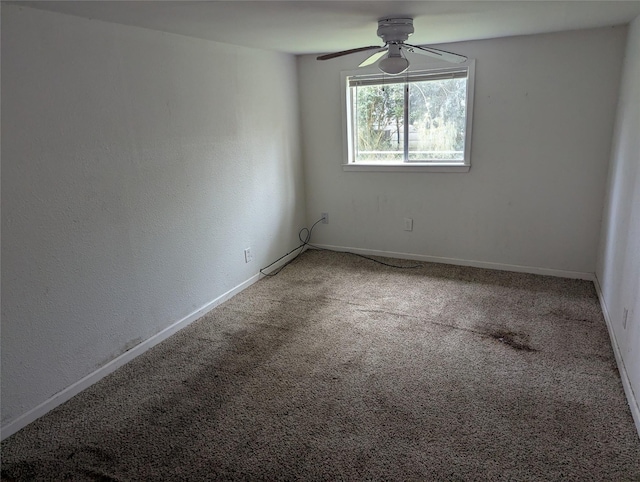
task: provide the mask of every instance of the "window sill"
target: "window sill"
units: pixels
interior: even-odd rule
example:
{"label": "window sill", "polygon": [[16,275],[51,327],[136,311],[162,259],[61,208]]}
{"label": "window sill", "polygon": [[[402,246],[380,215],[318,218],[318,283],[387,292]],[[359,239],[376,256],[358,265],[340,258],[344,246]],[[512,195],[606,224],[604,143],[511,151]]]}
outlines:
{"label": "window sill", "polygon": [[382,172],[467,172],[471,169],[469,165],[462,165],[458,164],[454,165],[449,164],[425,163],[388,164],[378,164],[351,163],[342,165],[344,171],[359,171]]}

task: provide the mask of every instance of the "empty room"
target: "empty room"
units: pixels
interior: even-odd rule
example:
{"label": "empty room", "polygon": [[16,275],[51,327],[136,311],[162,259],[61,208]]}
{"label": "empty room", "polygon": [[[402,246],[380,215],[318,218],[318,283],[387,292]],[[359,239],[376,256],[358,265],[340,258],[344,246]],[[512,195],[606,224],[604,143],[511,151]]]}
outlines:
{"label": "empty room", "polygon": [[94,1],[1,2],[1,392],[1,478],[12,480],[640,480],[640,1]]}

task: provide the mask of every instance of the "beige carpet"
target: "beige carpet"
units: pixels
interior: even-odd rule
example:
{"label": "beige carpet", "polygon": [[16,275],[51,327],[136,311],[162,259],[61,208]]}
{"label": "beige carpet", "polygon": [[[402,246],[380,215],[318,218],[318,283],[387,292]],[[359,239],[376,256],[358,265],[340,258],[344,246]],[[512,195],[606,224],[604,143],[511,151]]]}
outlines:
{"label": "beige carpet", "polygon": [[308,251],[274,278],[263,279],[201,319],[2,443],[2,478],[9,480],[198,480],[213,479],[262,480],[640,480],[640,442],[627,405],[594,288],[591,282],[434,264],[411,270],[392,269],[346,254]]}

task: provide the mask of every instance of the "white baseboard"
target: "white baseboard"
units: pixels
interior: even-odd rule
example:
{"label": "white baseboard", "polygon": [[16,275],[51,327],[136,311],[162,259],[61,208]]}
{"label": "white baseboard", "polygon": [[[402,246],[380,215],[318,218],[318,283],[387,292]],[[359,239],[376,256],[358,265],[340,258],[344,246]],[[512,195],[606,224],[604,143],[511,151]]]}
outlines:
{"label": "white baseboard", "polygon": [[570,271],[499,263],[468,260],[453,258],[431,256],[415,254],[384,251],[337,246],[314,244],[319,248],[343,252],[352,252],[358,254],[387,257],[437,263],[465,266],[515,272],[544,275],[567,278],[592,281],[596,278],[593,273]]}
{"label": "white baseboard", "polygon": [[265,274],[259,273],[261,278],[266,277],[271,275],[286,264],[294,260],[298,256],[308,249],[309,249],[307,245],[296,248],[291,252],[290,252],[281,259],[278,260],[265,268],[261,268],[267,273]]}
{"label": "white baseboard", "polygon": [[[0,440],[10,436],[71,398],[117,369],[203,316],[208,312],[229,299],[262,278],[262,274],[258,273],[247,280],[221,295],[185,317],[175,322],[166,328],[117,357],[83,378],[57,393],[37,406],[7,423],[0,428]],[[273,265],[272,270],[281,266],[293,257],[295,253],[287,256]]]}
{"label": "white baseboard", "polygon": [[613,327],[611,318],[608,311],[602,290],[597,276],[594,276],[594,283],[603,313],[610,338],[614,354],[627,400],[639,437],[640,437],[640,407],[639,402],[634,393],[622,356]]}
{"label": "white baseboard", "polygon": [[544,275],[592,281],[595,286],[609,334],[612,347],[626,396],[637,431],[640,438],[640,406],[630,382],[620,350],[597,276],[593,273],[588,273],[506,264],[465,260],[453,258],[438,257],[403,253],[325,245],[313,245],[319,248],[343,252],[351,252],[364,255],[379,256],[428,262],[441,263],[491,269]]}
{"label": "white baseboard", "polygon": [[256,274],[244,282],[226,292],[180,320],[176,322],[112,360],[88,375],[59,392],[37,406],[4,425],[0,430],[0,440],[8,437],[60,405],[125,364],[203,316],[209,311],[248,287],[260,279],[260,275]]}
{"label": "white baseboard", "polygon": [[[248,287],[260,279],[261,275],[257,274],[154,335],[48,399],[0,428],[0,440],[10,436],[71,398],[117,369],[203,316],[209,311]],[[640,434],[640,411],[623,364],[597,280],[593,274],[522,266],[419,255],[325,245],[318,245],[318,247],[338,251],[347,251],[366,255],[390,257],[440,263],[554,276],[590,280],[594,281],[607,323],[623,383],[636,425]],[[271,269],[275,269],[288,261],[289,255]]]}

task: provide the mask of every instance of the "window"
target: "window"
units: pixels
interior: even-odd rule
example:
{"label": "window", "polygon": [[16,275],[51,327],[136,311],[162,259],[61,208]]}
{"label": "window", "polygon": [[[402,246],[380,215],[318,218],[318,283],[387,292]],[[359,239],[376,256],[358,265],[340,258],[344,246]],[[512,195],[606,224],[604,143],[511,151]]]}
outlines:
{"label": "window", "polygon": [[345,170],[403,170],[468,171],[470,166],[470,148],[473,93],[473,61],[468,61],[463,64],[425,70],[418,70],[395,76],[379,73],[352,72],[342,74],[346,87],[346,114],[345,118],[346,144],[346,157]]}

